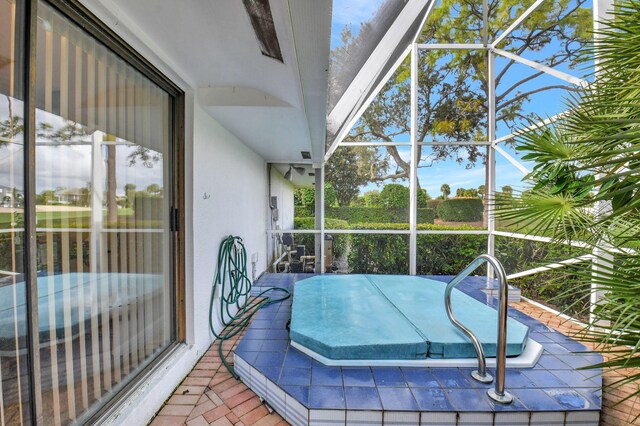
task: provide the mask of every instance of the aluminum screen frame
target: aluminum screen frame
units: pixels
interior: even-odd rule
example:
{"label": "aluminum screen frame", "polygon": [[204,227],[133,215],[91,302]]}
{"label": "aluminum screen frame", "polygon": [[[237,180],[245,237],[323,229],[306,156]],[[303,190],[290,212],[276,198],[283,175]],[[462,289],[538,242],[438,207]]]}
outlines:
{"label": "aluminum screen frame", "polygon": [[[328,103],[327,130],[325,149],[325,162],[329,158],[337,146],[350,130],[353,124],[362,113],[370,101],[379,91],[390,75],[406,56],[408,48],[418,35],[433,5],[436,0],[387,0],[377,11],[373,21],[362,25],[380,26],[371,30],[375,37],[365,46],[357,45],[349,50],[358,52],[356,66],[351,67],[341,75],[336,75],[335,64],[330,67],[330,81],[337,81],[338,88],[330,91]],[[394,20],[381,15],[398,13]],[[382,25],[388,25],[387,29]]]}

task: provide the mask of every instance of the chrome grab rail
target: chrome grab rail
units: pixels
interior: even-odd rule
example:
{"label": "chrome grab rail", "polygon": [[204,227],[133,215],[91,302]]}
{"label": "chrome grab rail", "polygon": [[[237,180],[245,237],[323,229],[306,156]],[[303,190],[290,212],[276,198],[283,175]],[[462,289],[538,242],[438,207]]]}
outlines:
{"label": "chrome grab rail", "polygon": [[486,254],[482,254],[475,259],[462,271],[447,284],[444,295],[445,308],[450,321],[471,340],[476,351],[478,359],[478,370],[474,370],[471,374],[474,379],[482,383],[491,383],[493,378],[486,370],[486,361],[482,345],[475,335],[455,318],[451,305],[451,295],[453,288],[480,266],[484,263],[490,264],[496,274],[499,285],[498,314],[498,337],[496,353],[496,376],[495,389],[489,389],[487,393],[492,400],[505,404],[512,403],[513,396],[505,391],[506,340],[507,324],[508,288],[506,274],[500,262],[493,256]]}

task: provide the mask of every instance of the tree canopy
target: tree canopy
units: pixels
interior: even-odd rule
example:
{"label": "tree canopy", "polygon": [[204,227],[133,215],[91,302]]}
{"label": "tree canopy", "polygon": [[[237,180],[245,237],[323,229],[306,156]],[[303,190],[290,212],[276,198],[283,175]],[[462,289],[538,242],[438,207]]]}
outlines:
{"label": "tree canopy", "polygon": [[[452,142],[457,141],[483,141],[487,139],[487,52],[480,50],[429,50],[421,52],[419,60],[418,105],[419,116],[417,134],[418,141]],[[579,53],[589,39],[592,23],[591,10],[584,7],[586,0],[560,0],[543,4],[508,37],[500,44],[499,48],[519,55],[528,52],[535,52],[537,62],[553,67],[564,66],[572,69],[576,66]],[[393,142],[410,133],[410,69],[408,58],[396,71],[387,84],[368,107],[345,140],[350,141],[376,141]],[[358,157],[346,152],[357,148],[338,148],[327,164],[328,175],[327,180],[334,183],[341,206],[354,198],[358,188],[370,182],[408,178],[410,169],[408,161],[395,146],[388,146],[384,149],[366,148],[368,155]],[[464,0],[442,0],[434,8],[419,38],[420,43],[482,43],[483,32],[481,3]],[[544,74],[540,70],[511,81],[507,76],[516,61],[508,61],[496,74],[496,119],[511,128],[533,116],[526,108],[526,104],[534,94],[555,89],[576,90],[567,84],[551,84],[541,78]],[[450,159],[470,167],[484,159],[485,148],[478,145],[442,145],[419,147],[420,167],[427,167],[435,162]],[[527,8],[521,2],[513,0],[497,1],[489,1],[487,38],[490,43]],[[341,53],[359,42],[347,27],[343,33],[343,44],[332,52],[332,61],[341,61]],[[356,158],[357,165],[349,171],[344,157]],[[382,162],[380,167],[372,166],[372,160]],[[540,80],[540,85],[531,84]]]}

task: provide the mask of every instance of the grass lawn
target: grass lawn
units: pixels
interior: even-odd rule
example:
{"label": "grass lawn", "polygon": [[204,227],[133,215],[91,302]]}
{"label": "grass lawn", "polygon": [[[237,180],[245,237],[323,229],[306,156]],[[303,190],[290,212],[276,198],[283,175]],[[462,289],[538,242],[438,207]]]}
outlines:
{"label": "grass lawn", "polygon": [[[63,221],[65,222],[64,226],[75,227],[86,227],[90,226],[91,214],[91,209],[87,207],[59,206],[38,206],[36,214],[38,226],[54,227],[55,228],[63,227]],[[0,208],[0,229],[6,229],[11,228],[12,218],[11,208]],[[117,210],[119,219],[126,219],[133,216],[134,212],[132,208],[122,208]],[[17,213],[14,208],[13,222],[23,223],[22,212]],[[106,216],[106,209],[104,213]]]}

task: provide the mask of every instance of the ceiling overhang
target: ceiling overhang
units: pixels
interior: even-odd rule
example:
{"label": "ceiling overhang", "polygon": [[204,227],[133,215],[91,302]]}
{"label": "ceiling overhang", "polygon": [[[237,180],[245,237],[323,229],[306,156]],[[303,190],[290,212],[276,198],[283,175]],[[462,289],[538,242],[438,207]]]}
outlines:
{"label": "ceiling overhang", "polygon": [[331,22],[331,0],[269,0],[272,22],[282,57],[282,61],[263,55],[264,46],[258,41],[251,18],[242,1],[216,0],[192,0],[186,3],[172,0],[82,0],[90,9],[100,11],[103,19],[111,13],[110,21],[124,26],[140,40],[152,41],[155,54],[168,64],[173,64],[183,81],[187,82],[195,92],[199,106],[252,150],[269,162],[295,162],[300,160],[300,151],[310,151],[313,163],[322,164],[326,129],[326,108]]}

